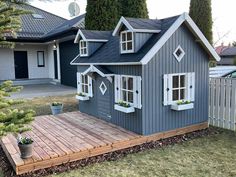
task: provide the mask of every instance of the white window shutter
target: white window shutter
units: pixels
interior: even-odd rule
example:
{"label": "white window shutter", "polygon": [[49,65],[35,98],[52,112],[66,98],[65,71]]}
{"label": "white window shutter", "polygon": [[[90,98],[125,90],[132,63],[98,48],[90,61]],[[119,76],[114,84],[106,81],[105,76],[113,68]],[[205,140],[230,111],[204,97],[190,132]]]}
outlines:
{"label": "white window shutter", "polygon": [[190,89],[190,93],[191,97],[190,95],[190,101],[195,101],[195,73],[191,73],[191,82]]}
{"label": "white window shutter", "polygon": [[77,72],[77,93],[81,93],[82,92],[82,88],[81,81],[82,83],[81,73]]}
{"label": "white window shutter", "polygon": [[195,73],[187,73],[187,96],[186,100],[190,101],[194,101],[195,99],[194,100],[195,96]]}
{"label": "white window shutter", "polygon": [[167,93],[168,101],[168,105],[171,105],[172,104],[173,96],[172,92],[173,88],[172,85],[173,81],[173,77],[172,74],[168,74],[167,77],[168,82],[167,83]]}
{"label": "white window shutter", "polygon": [[115,75],[115,84],[114,88],[115,98],[115,103],[118,103],[120,99],[120,86],[121,88],[120,81],[120,76],[119,75]]}
{"label": "white window shutter", "polygon": [[88,93],[89,97],[93,97],[93,91],[92,87],[93,89],[92,83],[92,79],[89,75],[88,78],[88,82],[89,86],[88,89]]}
{"label": "white window shutter", "polygon": [[134,97],[133,95],[134,103],[134,107],[140,109],[142,108],[142,82],[141,84],[142,80],[140,76],[136,76],[133,81],[134,85],[133,88],[134,86]]}
{"label": "white window shutter", "polygon": [[168,90],[167,92],[168,88],[168,76],[166,73],[163,77],[163,103],[165,106],[168,105]]}

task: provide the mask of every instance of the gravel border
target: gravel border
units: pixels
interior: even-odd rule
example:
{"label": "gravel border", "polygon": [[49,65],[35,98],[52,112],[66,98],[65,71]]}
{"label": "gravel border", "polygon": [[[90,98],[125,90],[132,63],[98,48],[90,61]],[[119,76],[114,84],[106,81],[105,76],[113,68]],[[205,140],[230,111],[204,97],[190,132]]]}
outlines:
{"label": "gravel border", "polygon": [[165,148],[163,147],[168,146],[185,142],[194,139],[207,136],[218,134],[221,132],[218,128],[211,127],[206,129],[193,132],[169,138],[142,144],[143,145],[139,145],[125,149],[100,155],[77,161],[64,164],[53,167],[32,172],[21,175],[16,175],[2,148],[0,146],[0,166],[5,177],[41,177],[49,175],[54,174],[70,171],[71,170],[80,168],[88,165],[102,162],[107,161],[114,161],[120,158],[122,158],[128,155],[129,154],[140,152],[145,150],[152,149]]}

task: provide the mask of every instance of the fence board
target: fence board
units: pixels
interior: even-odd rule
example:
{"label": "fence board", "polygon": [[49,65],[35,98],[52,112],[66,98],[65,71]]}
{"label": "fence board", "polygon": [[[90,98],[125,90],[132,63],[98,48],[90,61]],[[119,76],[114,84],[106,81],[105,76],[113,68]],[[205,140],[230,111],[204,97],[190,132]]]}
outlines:
{"label": "fence board", "polygon": [[226,78],[210,78],[209,95],[209,101],[210,99],[209,106],[209,122],[211,125],[219,127],[228,129],[235,130],[236,116],[236,79]]}

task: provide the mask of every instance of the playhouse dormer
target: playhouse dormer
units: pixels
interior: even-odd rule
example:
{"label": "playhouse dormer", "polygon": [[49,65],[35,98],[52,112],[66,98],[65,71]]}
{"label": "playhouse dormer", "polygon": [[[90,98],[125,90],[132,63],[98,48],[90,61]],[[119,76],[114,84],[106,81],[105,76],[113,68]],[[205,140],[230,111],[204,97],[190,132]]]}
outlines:
{"label": "playhouse dormer", "polygon": [[92,55],[95,51],[105,43],[106,43],[111,35],[111,32],[109,31],[99,31],[83,30],[79,30],[77,34],[74,42],[79,44],[79,49],[81,58],[82,57],[88,57]]}
{"label": "playhouse dormer", "polygon": [[138,52],[140,48],[144,45],[151,36],[156,33],[160,33],[161,29],[161,25],[157,20],[143,19],[129,18],[121,17],[114,31],[113,32],[113,36],[119,36],[120,40],[120,52],[121,54],[134,53]]}

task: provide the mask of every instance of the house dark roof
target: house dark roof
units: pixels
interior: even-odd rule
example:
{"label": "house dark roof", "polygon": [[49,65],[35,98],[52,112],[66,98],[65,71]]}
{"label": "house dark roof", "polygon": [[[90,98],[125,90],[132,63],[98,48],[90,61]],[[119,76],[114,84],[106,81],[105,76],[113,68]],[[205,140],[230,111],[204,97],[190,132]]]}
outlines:
{"label": "house dark roof", "polygon": [[148,19],[132,18],[125,18],[134,29],[142,29],[157,30],[161,30],[161,22],[160,20]]}
{"label": "house dark roof", "polygon": [[225,49],[220,53],[220,56],[236,56],[236,47],[229,47]]}
{"label": "house dark roof", "polygon": [[[120,49],[119,36],[112,36],[112,34],[111,33],[108,42],[104,43],[97,51],[90,56],[88,57],[83,57],[77,56],[72,62],[72,64],[95,63],[93,64],[108,63],[120,63],[139,62],[146,54],[157,42],[176,20],[179,16],[175,16],[175,17],[168,18],[160,20],[156,20],[157,24],[161,24],[161,32],[159,33],[154,33],[138,52],[134,53],[126,54],[120,54]],[[150,20],[150,23],[153,23],[153,20]],[[147,23],[148,21],[149,20],[145,19]]]}
{"label": "house dark roof", "polygon": [[85,14],[83,14],[70,20],[67,20],[63,23],[55,28],[45,35],[44,36],[44,37],[48,37],[50,36],[59,34],[63,32],[75,29],[76,31],[76,33],[79,28],[84,29],[85,25],[84,22]]}
{"label": "house dark roof", "polygon": [[84,14],[74,18],[70,20],[68,20],[53,14],[40,9],[28,4],[23,4],[25,5],[18,5],[17,8],[21,8],[30,11],[32,14],[21,15],[21,20],[22,24],[21,31],[17,33],[17,39],[13,39],[9,36],[5,36],[10,40],[19,41],[44,41],[48,38],[55,36],[55,35],[63,33],[73,29],[76,31],[80,28],[84,28]]}
{"label": "house dark roof", "polygon": [[103,40],[108,40],[110,37],[112,32],[110,31],[101,31],[85,30],[81,30],[81,32],[82,32],[86,39],[95,39],[100,40],[98,39]]}

